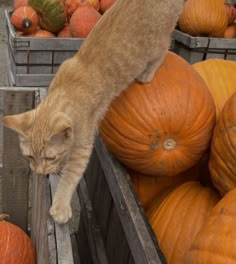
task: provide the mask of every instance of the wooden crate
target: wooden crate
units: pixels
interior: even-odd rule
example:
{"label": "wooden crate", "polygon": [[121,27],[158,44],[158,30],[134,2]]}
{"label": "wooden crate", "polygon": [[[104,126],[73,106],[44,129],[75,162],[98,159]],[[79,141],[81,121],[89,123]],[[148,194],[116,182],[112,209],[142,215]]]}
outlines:
{"label": "wooden crate", "polygon": [[15,30],[10,21],[11,11],[5,10],[5,16],[7,35],[8,54],[10,63],[9,68],[9,79],[10,85],[14,86],[31,87],[48,86],[53,78],[59,66],[64,60],[73,56],[79,49],[84,39],[80,38],[43,38],[27,37],[17,36]]}
{"label": "wooden crate", "polygon": [[[146,264],[162,264],[166,263],[164,256],[160,250],[154,234],[139,203],[126,170],[121,165],[106,149],[98,135],[97,135],[93,152],[85,174],[77,189],[81,207],[81,214],[76,224],[76,228],[72,233],[68,224],[62,225],[55,224],[48,213],[56,187],[58,179],[54,174],[47,177],[38,177],[34,174],[32,177],[27,163],[23,158],[20,152],[17,134],[4,127],[3,180],[3,212],[11,215],[11,221],[30,233],[37,252],[37,264]],[[4,90],[4,114],[14,114],[34,108],[40,100],[42,88],[30,88],[12,87]]]}
{"label": "wooden crate", "polygon": [[228,60],[236,60],[236,39],[215,38],[209,37],[193,37],[176,29],[173,33],[173,39],[174,43],[173,47],[173,51],[182,57],[191,64],[211,58],[218,58]]}

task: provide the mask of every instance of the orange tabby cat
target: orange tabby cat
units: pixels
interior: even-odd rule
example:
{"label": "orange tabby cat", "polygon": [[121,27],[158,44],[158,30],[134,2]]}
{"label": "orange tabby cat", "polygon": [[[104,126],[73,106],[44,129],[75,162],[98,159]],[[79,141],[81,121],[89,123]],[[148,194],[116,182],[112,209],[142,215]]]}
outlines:
{"label": "orange tabby cat", "polygon": [[59,223],[66,223],[72,215],[70,203],[74,191],[85,170],[92,150],[95,130],[99,122],[103,117],[112,99],[136,79],[143,83],[149,82],[158,68],[166,54],[170,44],[171,36],[182,8],[183,0],[119,0],[105,13],[84,42],[80,50],[76,55],[63,62],[50,85],[47,97],[41,103],[37,108],[31,111],[16,115],[3,117],[3,121],[6,126],[18,132],[23,155],[29,158],[31,169],[38,174],[45,175],[51,173],[57,173],[61,176],[50,212],[55,221]]}

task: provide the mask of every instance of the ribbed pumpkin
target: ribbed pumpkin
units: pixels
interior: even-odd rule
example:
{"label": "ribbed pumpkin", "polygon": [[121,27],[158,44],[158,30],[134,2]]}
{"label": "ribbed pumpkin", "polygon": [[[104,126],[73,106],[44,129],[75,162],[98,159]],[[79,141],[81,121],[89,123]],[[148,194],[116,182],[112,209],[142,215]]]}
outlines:
{"label": "ribbed pumpkin", "polygon": [[22,229],[15,225],[9,222],[5,221],[1,221],[4,215],[0,215],[0,259],[0,263],[13,264],[34,264],[36,263],[34,250],[31,239],[30,239]]}
{"label": "ribbed pumpkin", "polygon": [[22,6],[16,9],[15,9],[11,16],[11,24],[18,30],[24,33],[25,34],[31,33],[36,31],[38,26],[38,16],[36,12],[32,7],[28,6]]}
{"label": "ribbed pumpkin", "polygon": [[204,185],[212,185],[211,182],[208,167],[209,156],[208,153],[204,153],[200,160],[196,165],[185,171],[173,177],[155,176],[156,177],[144,175],[132,170],[129,170],[130,177],[133,184],[134,188],[143,207],[147,209],[152,201],[158,196],[162,196],[175,188],[181,184],[188,181],[200,181]]}
{"label": "ribbed pumpkin", "polygon": [[236,62],[227,60],[219,59],[207,59],[207,60],[199,62],[192,65],[197,71],[205,81],[214,99],[216,108],[216,116],[217,118],[225,103],[228,99],[236,90]]}
{"label": "ribbed pumpkin", "polygon": [[66,21],[66,13],[65,9],[64,2],[63,0],[39,0],[41,1],[35,0],[28,0],[29,5],[33,7],[37,12],[39,17],[39,24],[41,28],[51,32],[56,33],[60,31],[64,26]]}
{"label": "ribbed pumpkin", "polygon": [[218,37],[222,37],[226,28],[228,24],[228,19],[226,11],[224,4],[224,0],[189,0],[185,2],[181,16],[180,14],[179,23],[180,30],[193,36],[205,36]]}
{"label": "ribbed pumpkin", "polygon": [[175,177],[169,177],[159,176],[153,177],[138,173],[134,171],[129,171],[131,179],[132,183],[133,181],[134,188],[142,205],[145,209],[148,208],[148,207],[155,197],[159,196],[168,191],[173,189],[179,185],[187,181],[197,179],[197,175],[193,174],[184,173],[180,174]]}
{"label": "ribbed pumpkin", "polygon": [[100,18],[101,14],[90,5],[91,4],[84,4],[79,6],[76,10],[72,15],[69,24],[72,37],[86,38],[93,28]]}
{"label": "ribbed pumpkin", "polygon": [[159,200],[157,209],[154,202],[147,212],[147,215],[151,225],[157,237],[161,249],[166,259],[168,264],[179,264],[183,263],[184,258],[189,249],[192,242],[206,220],[209,212],[214,205],[218,202],[219,198],[218,194],[210,188],[202,186],[199,182],[186,182],[177,188],[168,195],[159,206]]}
{"label": "ribbed pumpkin", "polygon": [[186,257],[184,264],[236,264],[236,221],[236,188],[228,193],[220,200],[209,214],[209,215],[202,227],[200,231],[194,240]]}
{"label": "ribbed pumpkin", "polygon": [[179,56],[170,51],[150,83],[143,85],[136,82],[132,84],[118,97],[113,101],[106,115],[101,123],[99,131],[102,138],[108,149],[115,154],[116,157],[129,168],[148,175],[173,176],[190,168],[198,161],[208,146],[212,135],[212,130],[215,123],[215,108],[213,100],[208,88],[197,72],[193,69],[189,63]]}
{"label": "ribbed pumpkin", "polygon": [[224,195],[229,191],[236,187],[236,91],[227,101],[224,107],[219,116],[219,118],[215,127],[211,146],[211,153],[209,163],[209,167],[211,174],[212,182],[222,195]]}

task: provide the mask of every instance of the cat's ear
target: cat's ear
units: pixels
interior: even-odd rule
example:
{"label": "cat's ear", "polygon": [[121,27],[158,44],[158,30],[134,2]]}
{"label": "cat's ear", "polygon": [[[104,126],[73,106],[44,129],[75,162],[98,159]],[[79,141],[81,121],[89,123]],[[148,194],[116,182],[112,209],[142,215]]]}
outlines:
{"label": "cat's ear", "polygon": [[26,135],[26,131],[31,127],[32,121],[33,111],[29,111],[20,114],[5,116],[2,119],[3,124],[7,127],[15,131],[20,135],[25,137]]}
{"label": "cat's ear", "polygon": [[71,120],[67,117],[61,113],[60,118],[55,118],[53,123],[54,123],[51,130],[51,133],[49,141],[50,144],[62,144],[71,141],[73,137],[72,125]]}

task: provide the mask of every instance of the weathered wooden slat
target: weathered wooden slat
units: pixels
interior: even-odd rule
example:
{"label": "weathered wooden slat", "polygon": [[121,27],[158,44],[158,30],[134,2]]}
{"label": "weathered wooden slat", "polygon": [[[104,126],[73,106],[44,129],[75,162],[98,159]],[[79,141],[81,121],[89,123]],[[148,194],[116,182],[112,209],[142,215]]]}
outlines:
{"label": "weathered wooden slat", "polygon": [[97,158],[96,153],[97,152],[93,151],[90,157],[89,163],[84,174],[84,176],[86,183],[90,200],[93,201],[94,199],[95,191],[97,187],[97,183],[101,166],[100,167],[99,161]]}
{"label": "weathered wooden slat", "polygon": [[131,190],[129,186],[127,173],[123,167],[119,163],[112,155],[109,155],[107,151],[99,137],[96,137],[95,146],[99,159],[104,171],[110,190],[112,190],[112,196],[121,222],[125,233],[133,256],[136,264],[161,264],[166,263],[163,255],[152,233],[148,231],[147,225],[147,221],[144,221],[145,217],[139,207],[134,195]]}
{"label": "weathered wooden slat", "polygon": [[109,261],[109,263],[116,264],[124,263],[128,263],[129,257],[131,252],[124,232],[117,212],[115,205],[113,205],[110,216],[109,220],[107,236],[106,243],[106,248],[107,254]]}
{"label": "weathered wooden slat", "polygon": [[[60,225],[55,222],[55,229],[56,239],[57,259],[57,264],[74,264],[72,249],[72,246],[70,236],[69,224],[60,224]],[[54,192],[55,194],[57,184],[59,179],[59,177],[55,175],[50,175],[49,178],[52,196],[53,198]]]}
{"label": "weathered wooden slat", "polygon": [[[90,199],[89,196],[85,180],[82,178],[78,187],[78,191],[81,203],[82,210],[81,211],[81,215],[84,225],[88,240],[89,244],[91,257],[93,261],[94,264],[108,264],[108,262],[105,250],[104,243],[101,236],[100,229],[100,228],[97,223],[94,215],[93,210],[92,204]],[[81,260],[83,264],[83,260],[81,259]]]}
{"label": "weathered wooden slat", "polygon": [[85,179],[89,193],[93,208],[96,219],[100,227],[103,240],[106,241],[107,232],[108,228],[109,218],[113,202],[111,194],[108,186],[101,166],[95,150],[94,149],[92,156],[85,174]]}
{"label": "weathered wooden slat", "polygon": [[78,249],[77,235],[78,234],[75,233],[71,234],[71,236],[72,250],[73,254],[74,264],[82,264],[80,260]]}
{"label": "weathered wooden slat", "polygon": [[[4,151],[3,156],[3,169],[2,190],[3,194],[2,203],[3,212],[10,214],[10,221],[20,226],[23,230],[27,231],[28,219],[28,198],[29,178],[30,170],[27,161],[23,157],[20,150],[19,145],[18,136],[16,133],[5,127],[4,126],[3,133],[4,138],[3,143],[3,147]],[[3,115],[8,115],[15,114],[29,110],[34,108],[35,102],[35,91],[20,91],[16,92],[12,91],[4,91],[3,94],[4,100]]]}
{"label": "weathered wooden slat", "polygon": [[34,174],[33,176],[32,191],[33,195],[32,200],[32,210],[31,233],[31,237],[35,247],[36,251],[37,263],[40,264],[57,264],[56,262],[55,245],[54,226],[49,217],[48,212],[50,205],[51,201],[49,185],[49,180],[45,177],[40,177]]}
{"label": "weathered wooden slat", "polygon": [[[84,263],[89,264],[93,264],[92,256],[91,256],[90,252],[90,248],[88,238],[88,236],[86,232],[86,228],[85,224],[83,220],[83,217],[81,217],[79,222],[78,233],[77,231],[78,237],[77,241],[78,245],[78,250],[81,263],[82,264]],[[83,213],[83,208],[82,211]]]}

